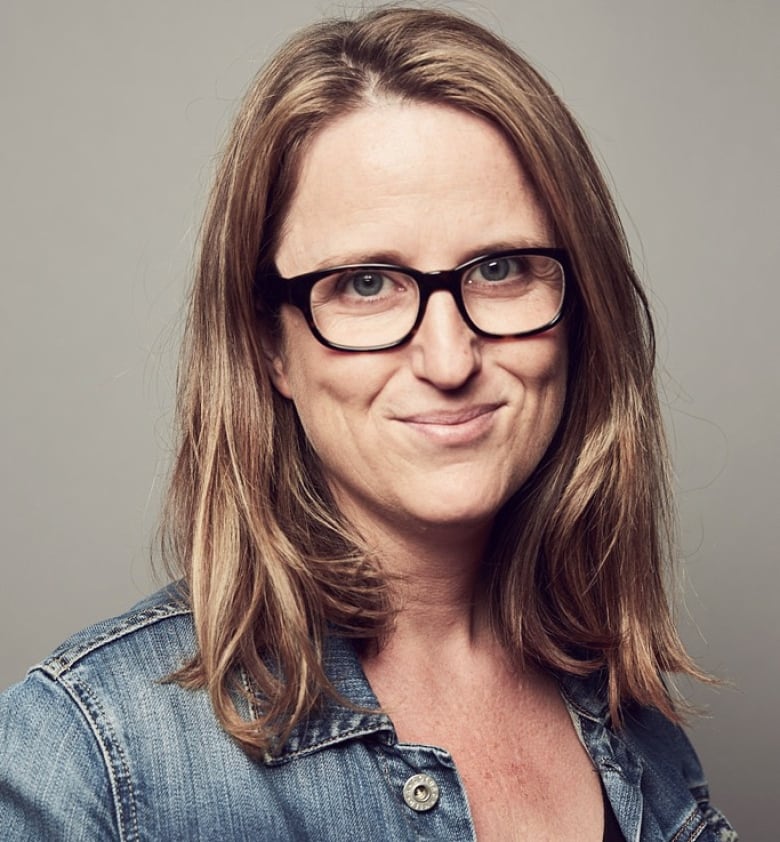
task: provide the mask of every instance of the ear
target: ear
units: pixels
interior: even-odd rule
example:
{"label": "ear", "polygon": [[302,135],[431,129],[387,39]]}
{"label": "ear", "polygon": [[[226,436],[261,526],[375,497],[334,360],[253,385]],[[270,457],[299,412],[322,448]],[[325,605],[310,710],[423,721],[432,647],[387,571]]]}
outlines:
{"label": "ear", "polygon": [[285,357],[283,346],[284,342],[281,338],[275,340],[266,336],[261,341],[267,371],[274,386],[281,395],[292,400],[292,392],[287,375]]}

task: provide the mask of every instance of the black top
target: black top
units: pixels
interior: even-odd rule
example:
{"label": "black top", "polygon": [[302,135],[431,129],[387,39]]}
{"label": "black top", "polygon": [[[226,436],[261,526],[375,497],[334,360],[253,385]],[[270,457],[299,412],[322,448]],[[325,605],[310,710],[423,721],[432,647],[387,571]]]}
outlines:
{"label": "black top", "polygon": [[604,809],[604,827],[603,842],[625,842],[625,838],[622,833],[609,800],[602,786]]}

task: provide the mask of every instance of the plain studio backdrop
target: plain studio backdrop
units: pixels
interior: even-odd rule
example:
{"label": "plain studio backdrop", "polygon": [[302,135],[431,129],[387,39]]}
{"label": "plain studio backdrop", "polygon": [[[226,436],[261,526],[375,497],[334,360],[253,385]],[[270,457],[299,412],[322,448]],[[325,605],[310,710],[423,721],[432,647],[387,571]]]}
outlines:
{"label": "plain studio backdrop", "polygon": [[[160,495],[169,465],[175,361],[195,238],[218,147],[243,89],[272,50],[297,28],[325,14],[342,14],[344,5],[312,2],[169,2],[102,0],[4,0],[0,13],[0,73],[2,144],[0,155],[1,502],[0,687],[21,679],[27,667],[80,626],[123,610],[154,587],[149,560]],[[747,840],[769,839],[774,823],[780,737],[778,574],[778,296],[780,3],[752,0],[488,0],[454,5],[497,30],[534,60],[575,111],[608,171],[640,270],[649,286],[659,331],[661,378],[676,468],[676,489],[681,513],[682,627],[691,651],[704,666],[732,683],[733,689],[685,688],[710,714],[690,724],[718,803]]]}

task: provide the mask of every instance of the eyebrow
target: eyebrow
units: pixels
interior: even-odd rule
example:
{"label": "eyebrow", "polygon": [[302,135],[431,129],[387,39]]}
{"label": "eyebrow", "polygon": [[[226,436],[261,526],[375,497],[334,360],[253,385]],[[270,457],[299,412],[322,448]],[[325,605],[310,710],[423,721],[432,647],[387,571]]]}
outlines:
{"label": "eyebrow", "polygon": [[553,247],[553,243],[548,240],[551,238],[539,239],[533,239],[525,237],[519,237],[509,240],[491,241],[476,248],[467,251],[462,254],[458,265],[483,255],[488,255],[493,253],[518,249],[535,248],[542,248]]}
{"label": "eyebrow", "polygon": [[[386,264],[412,267],[409,262],[404,259],[400,252],[392,250],[380,250],[369,252],[352,252],[333,255],[317,262],[310,271],[320,271],[334,267],[367,264]],[[480,256],[515,249],[554,247],[552,243],[546,240],[534,239],[520,237],[509,240],[491,241],[462,252],[459,259],[455,265],[460,265]],[[453,267],[438,267],[438,269],[447,269]]]}

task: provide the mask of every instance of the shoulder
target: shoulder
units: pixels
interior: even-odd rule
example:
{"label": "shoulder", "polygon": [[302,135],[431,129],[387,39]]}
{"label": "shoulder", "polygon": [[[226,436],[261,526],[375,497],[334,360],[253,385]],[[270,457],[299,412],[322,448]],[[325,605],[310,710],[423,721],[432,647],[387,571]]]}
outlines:
{"label": "shoulder", "polygon": [[712,839],[718,842],[736,842],[738,837],[722,813],[712,804],[708,782],[697,753],[686,731],[653,708],[641,707],[628,711],[621,733],[622,740],[642,759],[647,788],[657,794],[660,801],[668,797],[665,793],[672,782],[682,781],[695,801],[699,811],[712,835]]}
{"label": "shoulder", "polygon": [[178,585],[173,584],[145,599],[124,614],[95,624],[77,633],[56,648],[50,656],[30,672],[38,671],[53,681],[65,684],[80,680],[103,681],[113,673],[120,673],[123,678],[153,674],[169,674],[195,653],[195,642],[191,613],[183,592]]}
{"label": "shoulder", "polygon": [[196,645],[191,613],[182,590],[175,583],[145,599],[124,614],[95,624],[76,633],[55,649],[51,655],[30,669],[24,680],[0,694],[0,728],[6,728],[13,719],[13,712],[34,707],[49,698],[60,696],[80,701],[77,707],[87,710],[87,696],[120,698],[139,686],[151,682],[160,683],[195,655]]}
{"label": "shoulder", "polygon": [[735,842],[737,836],[722,814],[711,804],[709,787],[697,753],[684,729],[653,708],[636,705],[626,707],[620,728],[609,721],[606,697],[606,676],[599,672],[585,678],[566,676],[560,678],[563,695],[577,729],[601,776],[616,813],[633,803],[644,827],[652,825],[657,836],[647,838],[707,839],[716,842]]}
{"label": "shoulder", "polygon": [[[159,711],[161,694],[155,689],[196,651],[190,614],[183,596],[171,586],[118,617],[98,623],[74,635],[28,673],[23,681],[0,694],[0,805],[3,839],[111,839],[125,836],[122,826],[133,828],[133,798],[128,789],[130,777],[126,732],[150,714],[146,700]],[[177,686],[168,696],[182,692]]]}
{"label": "shoulder", "polygon": [[667,779],[692,790],[706,786],[706,780],[697,755],[689,739],[681,727],[653,708],[632,704],[623,707],[621,724],[617,727],[610,719],[607,698],[607,675],[602,669],[585,677],[564,675],[559,678],[563,695],[577,727],[597,764],[619,762],[624,773],[637,779],[650,777]]}

